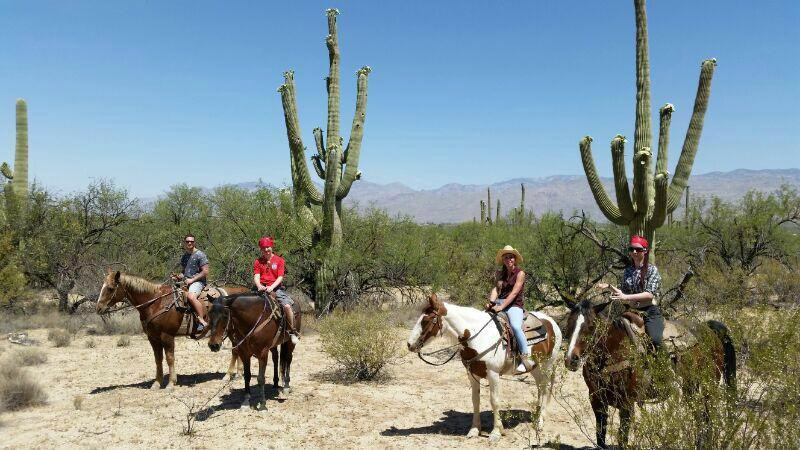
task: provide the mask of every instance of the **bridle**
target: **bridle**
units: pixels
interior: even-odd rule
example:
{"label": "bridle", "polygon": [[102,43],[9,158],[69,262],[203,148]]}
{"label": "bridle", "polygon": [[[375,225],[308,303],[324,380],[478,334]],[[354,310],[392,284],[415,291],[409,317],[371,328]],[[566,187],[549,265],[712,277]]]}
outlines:
{"label": "bridle", "polygon": [[[454,351],[444,362],[440,363],[431,362],[423,358],[423,356],[432,356],[436,354],[444,352],[456,347],[461,347],[468,348],[467,344],[476,337],[491,323],[496,319],[492,316],[481,328],[477,333],[465,339],[459,338],[459,343],[432,352],[422,353],[421,349],[428,334],[428,330],[437,325],[439,328],[434,335],[438,334],[443,328],[443,317],[435,309],[430,313],[424,316],[433,316],[430,323],[430,327],[426,327],[412,347],[418,347],[417,356],[424,362],[430,365],[437,366],[441,366],[452,360],[459,351]],[[486,350],[467,360],[462,360],[463,363],[467,365],[483,356],[492,350],[497,348],[502,340],[502,336],[497,342]]]}
{"label": "bridle", "polygon": [[[277,310],[274,300],[271,296],[267,296],[265,299],[263,308],[259,316],[247,334],[238,341],[231,349],[234,350],[237,348],[258,329],[260,325],[268,323],[270,321],[276,316]],[[228,335],[230,328],[230,323],[232,314],[230,309],[236,298],[234,298],[229,305],[220,304],[221,307],[227,310],[227,319],[223,336],[220,342],[224,342]],[[268,303],[271,307],[271,312],[268,318],[262,322]],[[278,337],[282,331],[278,329],[271,345],[270,348],[274,345]],[[230,336],[232,344],[234,336]]]}
{"label": "bridle", "polygon": [[[139,321],[143,322],[143,328],[145,328],[154,320],[171,310],[173,306],[177,305],[178,298],[176,294],[180,290],[173,285],[170,291],[146,301],[138,305],[134,305],[132,302],[132,296],[126,285],[118,281],[115,289],[121,288],[123,292],[123,298],[115,301],[118,302],[127,300],[128,304],[116,309],[108,311],[104,314],[121,311],[126,309],[133,308],[141,312],[140,308],[143,308],[169,295],[173,296],[172,302],[167,306],[153,316],[146,319],[142,319]],[[113,298],[116,299],[117,296],[116,291]]]}

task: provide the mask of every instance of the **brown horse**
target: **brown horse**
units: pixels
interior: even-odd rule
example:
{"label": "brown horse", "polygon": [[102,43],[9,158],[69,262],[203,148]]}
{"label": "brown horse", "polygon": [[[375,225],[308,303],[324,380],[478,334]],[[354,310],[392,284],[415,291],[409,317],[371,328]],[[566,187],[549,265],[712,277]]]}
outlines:
{"label": "brown horse", "polygon": [[[565,358],[566,368],[575,372],[583,362],[583,376],[589,391],[590,402],[596,419],[596,444],[604,449],[607,429],[608,405],[618,409],[620,417],[619,446],[626,447],[631,417],[636,403],[648,400],[658,400],[655,396],[655,390],[651,389],[635,362],[637,355],[636,344],[632,341],[624,323],[620,321],[616,302],[606,302],[595,305],[586,300],[573,307],[568,320],[566,334],[570,339]],[[684,394],[697,389],[696,385],[687,381],[691,377],[686,375],[706,369],[715,371],[717,375],[722,377],[730,389],[735,389],[736,360],[731,338],[725,325],[717,321],[707,321],[688,330],[697,339],[697,343],[677,354],[673,364],[674,373],[682,375]]]}
{"label": "brown horse", "polygon": [[[215,299],[209,313],[210,325],[209,348],[214,352],[219,351],[227,333],[234,343],[234,349],[242,359],[245,388],[245,397],[241,408],[249,407],[250,395],[250,357],[255,356],[259,362],[259,370],[257,378],[259,385],[259,398],[255,409],[266,409],[265,386],[265,373],[268,362],[268,354],[272,351],[275,368],[273,381],[281,399],[290,392],[290,369],[295,346],[281,317],[281,307],[275,302],[255,294],[237,294]],[[277,353],[273,350],[280,345],[280,373],[284,385],[279,387]],[[297,310],[295,320],[295,329],[299,331],[301,327],[301,313]]]}
{"label": "brown horse", "polygon": [[[163,381],[163,369],[162,360],[165,353],[170,375],[164,387],[175,386],[177,379],[174,363],[174,338],[179,335],[187,336],[189,332],[181,327],[185,313],[178,310],[176,300],[183,294],[171,284],[157,284],[119,271],[113,272],[109,270],[102,286],[97,303],[97,314],[107,313],[110,307],[119,302],[127,301],[139,312],[141,324],[153,350],[156,366],[156,376],[151,388],[158,389]],[[229,379],[234,376],[238,357],[234,351],[230,362],[227,375]],[[227,286],[223,288],[227,293],[246,292],[247,288],[236,286]]]}

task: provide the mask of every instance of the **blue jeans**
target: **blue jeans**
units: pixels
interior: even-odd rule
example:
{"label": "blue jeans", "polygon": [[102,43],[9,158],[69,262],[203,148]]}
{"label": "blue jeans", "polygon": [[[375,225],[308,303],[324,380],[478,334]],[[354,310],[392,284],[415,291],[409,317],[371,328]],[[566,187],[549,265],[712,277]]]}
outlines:
{"label": "blue jeans", "polygon": [[[522,326],[524,313],[522,308],[511,305],[504,309],[508,316],[510,325],[516,340],[519,352],[523,355],[529,355],[530,351],[527,345],[527,340],[522,329]],[[504,299],[498,299],[493,303],[497,304],[501,304]]]}

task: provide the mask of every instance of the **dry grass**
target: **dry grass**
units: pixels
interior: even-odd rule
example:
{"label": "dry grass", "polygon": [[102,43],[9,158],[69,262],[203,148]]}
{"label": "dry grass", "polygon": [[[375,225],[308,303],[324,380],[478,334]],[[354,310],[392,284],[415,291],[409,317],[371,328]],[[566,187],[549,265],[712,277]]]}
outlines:
{"label": "dry grass", "polygon": [[7,410],[17,410],[32,406],[40,405],[45,403],[47,397],[42,386],[33,379],[28,371],[19,368],[13,359],[7,358],[0,363],[0,408]]}
{"label": "dry grass", "polygon": [[116,343],[117,348],[118,347],[126,347],[130,346],[131,341],[129,336],[125,335],[119,337]]}
{"label": "dry grass", "polygon": [[33,347],[24,347],[15,351],[11,358],[20,366],[34,366],[42,364],[47,361],[47,355],[43,350]]}
{"label": "dry grass", "polygon": [[72,336],[67,330],[58,328],[60,329],[49,329],[47,339],[52,342],[54,346],[58,348],[70,346]]}

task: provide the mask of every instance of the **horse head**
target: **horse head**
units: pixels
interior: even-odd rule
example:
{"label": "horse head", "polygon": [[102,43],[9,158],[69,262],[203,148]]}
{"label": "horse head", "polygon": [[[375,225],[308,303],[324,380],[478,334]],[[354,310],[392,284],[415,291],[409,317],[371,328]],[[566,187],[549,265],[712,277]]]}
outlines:
{"label": "horse head", "polygon": [[221,296],[213,298],[212,305],[209,311],[209,326],[210,328],[208,346],[214,352],[219,351],[226,336],[226,332],[230,319],[230,303],[225,296]]}
{"label": "horse head", "polygon": [[596,320],[599,313],[610,304],[606,302],[595,305],[588,300],[583,300],[571,307],[571,312],[567,322],[566,335],[570,337],[569,345],[565,355],[564,362],[567,369],[571,371],[576,371],[580,366],[582,362],[586,359],[595,337]]}
{"label": "horse head", "polygon": [[98,314],[102,314],[108,311],[111,306],[125,299],[124,289],[121,288],[120,279],[121,275],[121,271],[112,272],[111,269],[107,269],[107,273],[102,287],[100,291],[97,303],[96,310]]}
{"label": "horse head", "polygon": [[438,298],[434,292],[429,298],[427,303],[423,312],[412,329],[407,342],[408,350],[414,352],[419,352],[428,340],[436,336],[441,335],[444,327],[443,318],[447,313],[447,310],[442,302]]}

